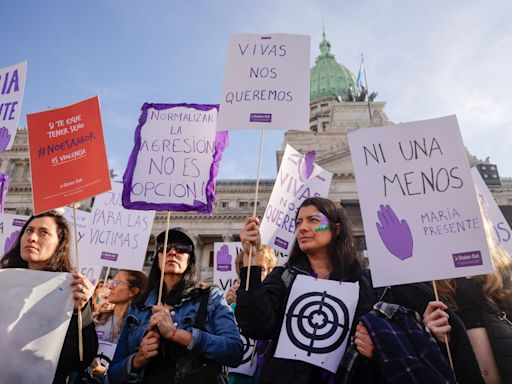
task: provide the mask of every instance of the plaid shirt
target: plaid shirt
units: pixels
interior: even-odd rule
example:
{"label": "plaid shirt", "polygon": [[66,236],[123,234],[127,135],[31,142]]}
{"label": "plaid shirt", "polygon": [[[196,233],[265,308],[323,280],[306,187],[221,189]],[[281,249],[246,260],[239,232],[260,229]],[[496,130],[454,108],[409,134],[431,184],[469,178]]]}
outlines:
{"label": "plaid shirt", "polygon": [[[362,317],[361,321],[366,327],[374,345],[374,355],[371,361],[376,361],[379,367],[378,381],[386,383],[456,383],[452,370],[429,332],[423,327],[420,316],[415,312],[398,305],[384,302],[380,302],[375,305],[373,310]],[[362,375],[368,375],[367,365],[370,361],[357,352],[356,348],[352,345],[345,354],[341,368],[344,372],[343,383],[356,382],[362,382]]]}

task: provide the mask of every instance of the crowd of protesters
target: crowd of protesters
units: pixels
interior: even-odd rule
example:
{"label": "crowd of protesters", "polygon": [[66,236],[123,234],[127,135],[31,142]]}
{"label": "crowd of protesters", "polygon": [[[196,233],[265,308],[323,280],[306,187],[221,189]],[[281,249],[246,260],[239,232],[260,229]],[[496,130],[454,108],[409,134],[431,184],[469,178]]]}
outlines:
{"label": "crowd of protesters", "polygon": [[[258,217],[248,217],[240,233],[243,251],[235,261],[240,283],[234,284],[226,295],[216,286],[208,286],[198,280],[195,244],[185,230],[177,227],[163,232],[156,238],[156,251],[148,277],[142,272],[119,270],[111,281],[98,283],[96,289],[86,277],[72,270],[70,255],[70,230],[64,217],[56,211],[50,211],[30,218],[23,227],[14,246],[0,261],[0,267],[72,273],[72,289],[75,307],[64,341],[53,382],[138,383],[291,383],[512,383],[512,263],[509,256],[498,246],[489,246],[495,270],[493,274],[436,282],[441,300],[436,300],[432,283],[419,283],[375,289],[372,284],[370,271],[365,267],[357,251],[350,223],[342,206],[325,198],[314,197],[303,200],[295,219],[295,242],[286,264],[278,267],[272,250],[261,244]],[[299,275],[328,280],[359,283],[359,298],[347,348],[335,373],[305,361],[276,357],[275,353],[292,286]],[[256,340],[256,373],[252,376],[226,373],[226,367],[236,367],[242,362],[244,348],[240,334]],[[98,340],[118,344],[108,368],[97,360]],[[77,312],[82,314],[83,360],[79,356]]]}

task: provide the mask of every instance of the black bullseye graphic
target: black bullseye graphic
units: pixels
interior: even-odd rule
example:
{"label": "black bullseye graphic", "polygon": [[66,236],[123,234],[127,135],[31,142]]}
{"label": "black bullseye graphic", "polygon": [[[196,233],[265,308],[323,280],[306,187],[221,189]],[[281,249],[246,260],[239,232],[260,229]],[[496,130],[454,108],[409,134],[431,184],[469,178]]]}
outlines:
{"label": "black bullseye graphic", "polygon": [[243,357],[242,361],[240,365],[250,362],[252,356],[252,352],[255,345],[254,340],[249,338],[248,338],[242,334],[240,334],[242,340],[243,346]]}
{"label": "black bullseye graphic", "polygon": [[350,322],[348,310],[343,301],[325,292],[314,292],[306,293],[298,297],[292,302],[286,315],[286,331],[291,342],[297,347],[308,352],[308,357],[312,354],[325,354],[333,351],[342,345],[349,331]]}

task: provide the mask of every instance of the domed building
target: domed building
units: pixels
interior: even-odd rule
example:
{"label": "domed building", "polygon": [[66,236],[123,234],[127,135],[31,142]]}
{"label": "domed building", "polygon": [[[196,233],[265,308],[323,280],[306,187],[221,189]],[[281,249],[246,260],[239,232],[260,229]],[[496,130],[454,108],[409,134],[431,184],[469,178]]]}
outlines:
{"label": "domed building", "polygon": [[[278,168],[287,143],[303,154],[313,149],[316,153],[315,162],[333,174],[329,198],[340,202],[347,208],[361,252],[366,248],[353,167],[348,144],[347,134],[352,130],[369,127],[378,127],[392,124],[385,112],[386,103],[382,101],[375,101],[376,93],[372,93],[368,99],[365,89],[357,85],[354,74],[346,67],[338,62],[331,52],[331,45],[324,32],[319,47],[320,51],[310,72],[311,77],[310,100],[310,131],[286,131],[281,149],[275,154]],[[245,218],[253,213],[256,180],[217,180],[216,187],[217,203],[213,214],[209,216],[192,213],[173,212],[171,218],[172,225],[186,228],[194,238],[198,259],[200,278],[211,281],[213,274],[213,253],[214,242],[238,241],[240,229],[243,225]],[[26,129],[19,129],[12,149],[0,154],[0,172],[9,174],[11,182],[5,205],[5,213],[29,214],[32,209],[32,201],[27,136]],[[508,221],[512,226],[512,178],[503,178],[500,185],[489,185],[490,189]],[[257,207],[257,215],[262,216],[270,197],[275,180],[260,180]],[[166,227],[166,214],[160,212],[156,214],[147,255],[148,260],[153,254],[155,236]],[[480,160],[468,153],[471,166],[488,162]]]}
{"label": "domed building", "polygon": [[337,62],[335,57],[331,52],[331,46],[330,42],[326,40],[325,31],[324,31],[322,40],[320,44],[320,54],[316,59],[315,64],[310,71],[310,102],[313,103],[334,98],[340,101],[353,101],[356,94],[356,89],[355,78],[352,72],[343,65]]}

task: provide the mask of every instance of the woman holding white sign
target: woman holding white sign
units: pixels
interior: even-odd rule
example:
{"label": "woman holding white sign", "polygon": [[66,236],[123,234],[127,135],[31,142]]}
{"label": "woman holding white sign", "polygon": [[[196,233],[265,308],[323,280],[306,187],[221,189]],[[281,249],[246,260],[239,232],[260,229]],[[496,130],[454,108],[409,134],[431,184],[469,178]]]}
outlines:
{"label": "woman holding white sign", "polygon": [[[14,246],[1,260],[1,268],[22,268],[34,270],[61,272],[72,272],[72,267],[70,257],[70,231],[66,220],[59,211],[53,210],[29,218],[22,228]],[[77,272],[73,272],[72,283],[73,294],[75,302],[75,310],[71,319],[60,355],[56,372],[53,383],[65,383],[68,376],[72,371],[80,371],[84,369],[90,364],[96,353],[98,346],[98,342],[92,315],[90,300],[94,292],[94,287],[85,276]],[[82,310],[82,330],[84,359],[80,362],[78,340],[77,310]]]}
{"label": "woman holding white sign", "polygon": [[[363,270],[361,261],[357,254],[350,224],[342,206],[325,198],[314,197],[306,199],[299,208],[295,221],[296,229],[296,239],[287,266],[275,268],[265,281],[261,282],[260,275],[260,267],[252,266],[250,274],[250,287],[248,291],[244,290],[247,278],[248,260],[244,260],[244,266],[241,270],[241,284],[237,294],[236,316],[243,333],[255,339],[272,339],[273,341],[266,354],[260,382],[322,383],[334,382],[334,374],[308,362],[274,357],[274,353],[285,315],[286,307],[291,288],[297,276],[308,275],[321,279],[349,282],[360,282],[359,301],[355,315],[355,320],[370,310],[375,300],[369,277]],[[256,217],[249,217],[239,235],[247,255],[250,247],[260,248],[259,221]],[[354,320],[350,334],[354,333],[357,322]]]}
{"label": "woman holding white sign", "polygon": [[[242,343],[232,310],[227,304],[219,288],[205,288],[199,284],[196,275],[196,259],[194,242],[180,227],[168,230],[167,251],[164,256],[165,231],[157,237],[157,252],[150,271],[148,289],[135,301],[126,318],[114,358],[109,367],[108,376],[110,384],[130,382],[155,383],[216,383],[221,371],[221,365],[237,366],[242,358]],[[162,264],[165,265],[163,280],[164,284],[163,304],[157,303]]]}

